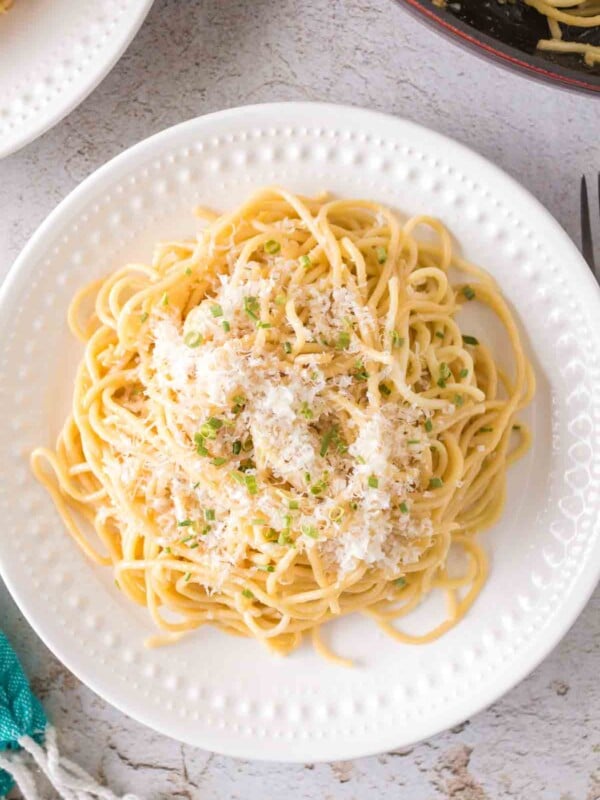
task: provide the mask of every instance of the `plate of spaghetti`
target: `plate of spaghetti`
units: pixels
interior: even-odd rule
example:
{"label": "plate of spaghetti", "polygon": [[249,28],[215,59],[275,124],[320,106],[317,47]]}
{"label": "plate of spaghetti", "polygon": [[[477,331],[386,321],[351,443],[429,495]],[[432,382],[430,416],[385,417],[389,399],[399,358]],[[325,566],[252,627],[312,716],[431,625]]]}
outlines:
{"label": "plate of spaghetti", "polygon": [[440,32],[480,54],[539,79],[571,88],[594,92],[600,91],[600,4],[595,0],[467,0],[457,3],[440,0],[403,0],[403,5]]}
{"label": "plate of spaghetti", "polygon": [[141,25],[152,4],[152,0],[103,0],[99,3],[92,0],[0,0],[0,158],[14,152],[41,135],[74,109],[102,80],[120,57]]}
{"label": "plate of spaghetti", "polygon": [[116,706],[160,731],[204,747],[242,757],[293,760],[347,758],[404,745],[455,724],[493,701],[535,666],[572,623],[597,581],[598,363],[589,342],[598,338],[598,292],[580,256],[559,227],[523,189],[475,154],[411,123],[351,108],[293,103],[235,109],[184,123],[132,148],[90,177],[47,219],[14,266],[0,301],[3,350],[1,455],[16,465],[0,491],[0,505],[8,534],[0,544],[1,574],[32,625],[72,671]]}

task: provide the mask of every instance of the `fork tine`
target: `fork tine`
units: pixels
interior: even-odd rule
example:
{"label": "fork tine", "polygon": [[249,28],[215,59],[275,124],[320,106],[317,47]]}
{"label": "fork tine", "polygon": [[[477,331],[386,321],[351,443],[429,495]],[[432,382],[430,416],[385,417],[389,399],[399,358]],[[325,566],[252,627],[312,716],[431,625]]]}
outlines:
{"label": "fork tine", "polygon": [[[595,267],[593,245],[591,226],[591,219],[586,178],[584,174],[581,181],[580,203],[581,221],[582,253],[595,276]],[[600,174],[599,176],[599,186],[600,184]]]}

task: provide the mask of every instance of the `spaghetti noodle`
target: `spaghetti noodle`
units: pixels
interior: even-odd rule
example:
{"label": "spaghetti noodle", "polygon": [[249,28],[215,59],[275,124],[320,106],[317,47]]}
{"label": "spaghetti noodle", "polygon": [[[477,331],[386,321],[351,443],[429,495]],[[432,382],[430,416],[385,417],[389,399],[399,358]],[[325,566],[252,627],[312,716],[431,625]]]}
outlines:
{"label": "spaghetti noodle", "polygon": [[[488,565],[476,535],[497,520],[503,506],[507,465],[526,450],[530,433],[514,419],[533,393],[533,377],[509,309],[491,276],[455,255],[448,231],[433,217],[415,217],[403,223],[389,209],[371,201],[300,197],[269,187],[223,217],[199,209],[206,223],[196,240],[158,245],[152,264],[131,264],[78,293],[69,312],[70,327],[86,346],[75,382],[73,409],[53,450],[38,448],[31,456],[34,473],[50,492],[68,530],[89,558],[113,568],[118,586],[131,600],[146,606],[167,641],[206,624],[262,641],[281,654],[291,652],[309,631],[318,650],[328,653],[317,629],[327,620],[356,611],[368,613],[386,630],[404,641],[428,641],[442,634],[467,612],[485,580]],[[498,367],[488,346],[460,330],[455,315],[470,303],[485,304],[507,332],[513,361],[510,375]],[[448,618],[422,637],[402,633],[392,624],[438,587],[448,598]],[[447,566],[451,548],[465,554],[458,573]],[[462,283],[449,282],[455,270],[463,275]]]}
{"label": "spaghetti noodle", "polygon": [[600,62],[600,46],[589,43],[567,41],[563,39],[562,25],[578,28],[600,28],[600,0],[534,0],[525,0],[525,2],[547,17],[550,35],[549,39],[543,39],[538,42],[538,48],[547,51],[570,53],[577,53],[583,55],[585,63],[590,67]]}

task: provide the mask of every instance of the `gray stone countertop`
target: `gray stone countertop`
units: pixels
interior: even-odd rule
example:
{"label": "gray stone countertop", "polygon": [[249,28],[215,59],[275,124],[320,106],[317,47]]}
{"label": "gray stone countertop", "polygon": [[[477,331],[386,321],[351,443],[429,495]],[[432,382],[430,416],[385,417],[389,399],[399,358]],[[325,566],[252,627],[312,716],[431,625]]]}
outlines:
{"label": "gray stone countertop", "polygon": [[[571,94],[535,83],[482,61],[433,35],[391,0],[156,0],[145,24],[123,58],[104,81],[68,118],[23,150],[0,162],[0,278],[47,213],[88,174],[125,148],[174,123],[225,107],[278,100],[324,100],[373,108],[409,118],[463,142],[506,169],[541,200],[575,240],[579,241],[578,181],[585,172],[593,180],[600,167],[600,98]],[[565,639],[531,676],[493,706],[457,728],[415,746],[370,758],[327,764],[287,765],[239,761],[186,746],[150,731],[107,705],[64,669],[35,636],[0,583],[0,626],[8,634],[61,736],[62,749],[119,792],[134,791],[145,800],[169,797],[205,800],[303,798],[309,800],[377,798],[472,800],[598,800],[600,793],[600,592],[596,593]]]}

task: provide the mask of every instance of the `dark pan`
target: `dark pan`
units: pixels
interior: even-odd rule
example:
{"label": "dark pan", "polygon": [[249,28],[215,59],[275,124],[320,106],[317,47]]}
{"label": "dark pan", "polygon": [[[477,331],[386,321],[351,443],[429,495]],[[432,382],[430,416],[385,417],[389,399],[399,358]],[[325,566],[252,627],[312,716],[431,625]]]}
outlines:
{"label": "dark pan", "polygon": [[[584,64],[582,56],[575,54],[564,54],[545,52],[536,49],[536,43],[541,38],[549,38],[546,18],[520,0],[515,3],[501,3],[496,0],[449,0],[445,8],[439,8],[429,0],[398,0],[404,5],[439,31],[454,40],[500,63],[550,83],[584,91],[600,93],[600,64],[590,68]],[[600,29],[569,28],[563,26],[565,39],[600,45]]]}

